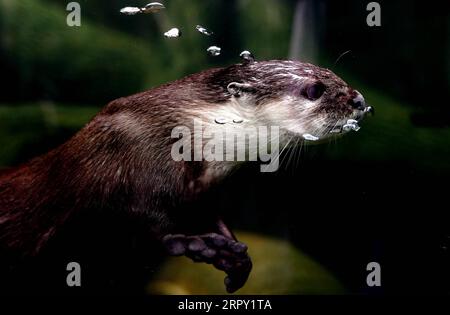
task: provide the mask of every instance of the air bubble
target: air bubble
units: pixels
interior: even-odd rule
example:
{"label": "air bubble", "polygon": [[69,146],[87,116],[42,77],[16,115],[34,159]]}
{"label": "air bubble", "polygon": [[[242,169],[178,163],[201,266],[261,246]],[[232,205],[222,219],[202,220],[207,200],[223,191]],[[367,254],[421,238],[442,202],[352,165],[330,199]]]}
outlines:
{"label": "air bubble", "polygon": [[243,59],[245,61],[251,62],[255,60],[254,55],[249,51],[246,50],[244,51],[240,54],[241,59]]}
{"label": "air bubble", "polygon": [[216,120],[215,118],[215,122],[218,124],[221,124],[222,125],[227,123],[229,121],[225,118],[217,118]]}
{"label": "air bubble", "polygon": [[210,31],[204,27],[200,25],[197,25],[196,28],[199,32],[207,36],[210,36],[214,34],[212,31]]}
{"label": "air bubble", "polygon": [[142,8],[136,7],[125,7],[120,10],[121,13],[127,15],[134,15],[142,13],[148,14],[151,13],[155,13],[165,9],[164,5],[160,3],[156,2],[153,2],[148,4]]}
{"label": "air bubble", "polygon": [[141,10],[142,12],[147,14],[151,13],[155,13],[160,11],[166,8],[165,7],[163,4],[162,4],[158,2],[154,2],[147,4],[145,7],[141,8]]}
{"label": "air bubble", "polygon": [[303,134],[303,138],[306,140],[311,141],[318,141],[319,139],[319,138],[310,134]]}
{"label": "air bubble", "polygon": [[137,7],[125,7],[120,10],[120,13],[127,15],[135,15],[141,13],[141,9]]}
{"label": "air bubble", "polygon": [[352,131],[352,130],[357,132],[358,131],[362,128],[360,126],[356,124],[357,125],[353,124],[347,124],[343,126],[343,130],[346,132]]}
{"label": "air bubble", "polygon": [[207,51],[211,56],[219,56],[221,53],[221,48],[216,46],[212,46],[208,48]]}
{"label": "air bubble", "polygon": [[352,130],[357,132],[358,131],[362,128],[358,125],[358,121],[353,119],[349,119],[345,125],[343,126],[343,130],[346,132],[352,131]]}
{"label": "air bubble", "polygon": [[176,38],[180,37],[182,33],[181,32],[178,28],[173,28],[171,29],[165,33],[164,34],[165,37],[170,38]]}
{"label": "air bubble", "polygon": [[343,126],[343,131],[348,132],[352,130],[353,129],[353,125],[349,125],[347,124]]}

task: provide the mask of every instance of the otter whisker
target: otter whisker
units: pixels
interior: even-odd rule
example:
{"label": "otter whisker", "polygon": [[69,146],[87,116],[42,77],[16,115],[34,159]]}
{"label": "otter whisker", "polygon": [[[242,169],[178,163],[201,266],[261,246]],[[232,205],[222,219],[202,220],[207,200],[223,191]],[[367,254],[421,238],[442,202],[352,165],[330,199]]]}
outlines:
{"label": "otter whisker", "polygon": [[346,51],[339,56],[335,62],[333,66],[334,67],[336,67],[338,62],[346,55],[352,52],[353,51],[349,50],[347,51]]}
{"label": "otter whisker", "polygon": [[[287,167],[289,167],[290,163],[295,161],[298,153],[299,153],[299,148],[301,148],[302,143],[303,145],[302,140],[301,142],[299,137],[298,139],[297,137],[295,145],[288,161]],[[299,144],[300,143],[300,146]]]}
{"label": "otter whisker", "polygon": [[[282,157],[281,156],[283,153],[288,147],[290,143],[294,137],[292,136],[291,136],[280,152],[278,154],[276,158],[280,164],[281,165],[282,165],[284,158]],[[281,161],[280,158],[280,156],[281,157]]]}
{"label": "otter whisker", "polygon": [[295,158],[296,154],[298,150],[298,146],[300,139],[301,138],[297,138],[296,141],[295,145],[289,157],[288,164],[287,162],[287,167],[289,167]]}

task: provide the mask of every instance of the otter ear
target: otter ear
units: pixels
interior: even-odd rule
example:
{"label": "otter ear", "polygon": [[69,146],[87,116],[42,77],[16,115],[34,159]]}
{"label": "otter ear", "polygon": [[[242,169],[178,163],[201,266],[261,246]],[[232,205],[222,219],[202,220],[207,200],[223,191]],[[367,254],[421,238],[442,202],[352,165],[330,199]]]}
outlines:
{"label": "otter ear", "polygon": [[228,84],[227,89],[228,91],[232,96],[239,97],[243,94],[249,92],[250,92],[254,89],[252,87],[250,84],[246,84],[234,82]]}

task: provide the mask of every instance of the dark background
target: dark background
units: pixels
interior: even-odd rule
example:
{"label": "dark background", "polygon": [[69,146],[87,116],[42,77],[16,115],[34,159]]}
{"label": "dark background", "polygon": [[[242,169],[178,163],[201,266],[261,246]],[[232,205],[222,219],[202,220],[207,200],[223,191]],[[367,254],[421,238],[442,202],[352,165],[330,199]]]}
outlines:
{"label": "dark background", "polygon": [[[364,94],[368,102],[376,108],[376,116],[366,122],[360,132],[326,145],[310,147],[285,158],[281,170],[275,174],[261,174],[255,165],[247,166],[228,180],[216,193],[216,210],[222,210],[235,228],[286,239],[329,269],[351,293],[428,293],[450,293],[448,195],[450,169],[449,50],[449,11],[444,1],[378,1],[382,9],[382,27],[367,27],[367,1],[287,1],[253,0],[165,1],[166,12],[148,16],[123,16],[117,12],[124,6],[147,3],[143,1],[79,1],[82,8],[82,28],[71,28],[66,25],[65,1],[37,0],[1,0],[0,5],[0,65],[3,79],[0,96],[0,166],[7,168],[45,152],[68,139],[108,101],[143,90],[206,68],[239,62],[239,53],[247,48],[259,59],[298,58],[329,68]],[[370,289],[365,285],[366,266],[372,260],[382,265],[382,288]],[[175,25],[185,32],[178,40],[166,40],[161,34]],[[204,51],[211,45],[222,46],[223,55],[212,59]],[[205,25],[216,33],[210,38],[202,36],[193,29],[198,24]],[[303,26],[303,31],[295,35],[299,25]],[[338,56],[349,50],[338,62]]]}

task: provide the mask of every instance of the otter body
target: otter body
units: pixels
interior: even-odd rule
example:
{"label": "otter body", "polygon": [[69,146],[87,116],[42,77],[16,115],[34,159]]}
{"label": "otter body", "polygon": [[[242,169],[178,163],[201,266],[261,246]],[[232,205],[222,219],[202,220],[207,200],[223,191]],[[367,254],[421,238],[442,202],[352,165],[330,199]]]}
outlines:
{"label": "otter body", "polygon": [[[330,71],[310,64],[292,61],[267,61],[263,62],[247,62],[224,68],[207,70],[145,92],[113,101],[109,104],[69,141],[45,155],[34,159],[24,165],[0,174],[0,247],[24,257],[37,256],[74,216],[96,214],[103,217],[113,214],[133,218],[148,234],[150,239],[161,242],[171,255],[185,255],[195,260],[210,263],[228,274],[226,284],[229,291],[235,291],[244,284],[251,269],[251,262],[244,245],[238,242],[220,219],[209,213],[195,227],[185,225],[179,209],[193,201],[228,174],[237,163],[194,161],[175,161],[170,154],[174,140],[170,134],[178,125],[191,126],[194,119],[201,119],[207,127],[224,128],[216,121],[219,117],[239,122],[238,128],[244,129],[256,125],[275,125],[280,127],[280,145],[313,139],[325,139],[348,131],[344,127],[349,120],[360,121],[367,111],[363,97]],[[231,252],[233,258],[220,257],[218,248]]]}

